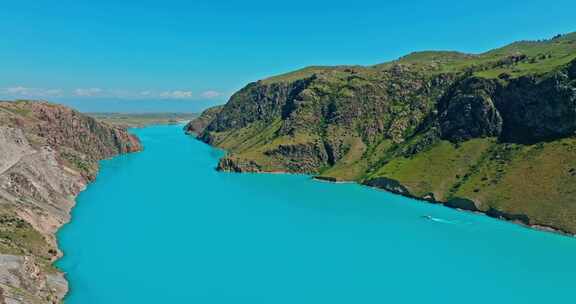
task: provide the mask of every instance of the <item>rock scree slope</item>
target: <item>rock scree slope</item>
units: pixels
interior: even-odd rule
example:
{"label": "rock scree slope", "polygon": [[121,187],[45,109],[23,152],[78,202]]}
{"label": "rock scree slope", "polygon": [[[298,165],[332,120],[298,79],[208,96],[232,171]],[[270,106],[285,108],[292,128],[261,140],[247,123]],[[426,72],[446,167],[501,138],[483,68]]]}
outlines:
{"label": "rock scree slope", "polygon": [[413,53],[394,61],[369,67],[359,66],[312,67],[251,83],[233,95],[225,106],[208,110],[186,127],[187,132],[196,133],[199,139],[229,152],[218,164],[218,170],[241,172],[290,172],[314,174],[318,178],[333,181],[352,181],[456,208],[471,210],[537,227],[547,227],[572,234],[576,232],[576,32],[540,41],[522,41],[480,54],[434,51]]}
{"label": "rock scree slope", "polygon": [[68,285],[62,273],[52,265],[61,255],[54,236],[57,230],[70,219],[70,212],[75,202],[75,196],[95,178],[98,170],[98,161],[118,154],[140,151],[141,147],[139,140],[124,129],[102,123],[66,107],[39,101],[18,101],[14,102],[0,102],[0,303],[60,303],[68,290]]}

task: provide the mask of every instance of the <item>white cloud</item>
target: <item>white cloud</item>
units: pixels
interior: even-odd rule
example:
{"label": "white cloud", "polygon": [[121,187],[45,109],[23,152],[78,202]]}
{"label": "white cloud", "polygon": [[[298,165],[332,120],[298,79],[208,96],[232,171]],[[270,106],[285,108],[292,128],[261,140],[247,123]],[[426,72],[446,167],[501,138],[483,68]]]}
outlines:
{"label": "white cloud", "polygon": [[25,94],[27,93],[29,89],[21,86],[17,86],[19,87],[6,88],[5,91],[6,93],[13,94]]}
{"label": "white cloud", "polygon": [[191,98],[193,97],[193,93],[191,91],[175,90],[173,91],[167,91],[160,93],[160,97],[174,99],[186,99]]}
{"label": "white cloud", "polygon": [[114,89],[94,87],[77,88],[68,90],[47,88],[35,88],[23,86],[15,86],[13,87],[0,87],[0,97],[6,98],[23,99],[27,98],[48,99],[52,97],[81,98],[89,98],[94,97],[103,98],[132,99],[136,100],[141,99],[159,99],[182,100],[211,99],[224,95],[222,93],[214,90],[207,90],[195,95],[192,91],[179,89],[161,91],[150,89]]}
{"label": "white cloud", "polygon": [[104,92],[103,91],[103,90],[99,88],[79,88],[74,90],[74,95],[84,97],[89,97],[99,95]]}
{"label": "white cloud", "polygon": [[221,95],[221,93],[213,90],[209,90],[204,92],[200,95],[204,98],[209,98],[207,99],[214,98],[215,98]]}
{"label": "white cloud", "polygon": [[63,94],[63,90],[59,89],[35,88],[26,87],[20,86],[15,86],[17,87],[12,87],[0,89],[0,93],[7,95],[11,97],[47,97],[60,96]]}

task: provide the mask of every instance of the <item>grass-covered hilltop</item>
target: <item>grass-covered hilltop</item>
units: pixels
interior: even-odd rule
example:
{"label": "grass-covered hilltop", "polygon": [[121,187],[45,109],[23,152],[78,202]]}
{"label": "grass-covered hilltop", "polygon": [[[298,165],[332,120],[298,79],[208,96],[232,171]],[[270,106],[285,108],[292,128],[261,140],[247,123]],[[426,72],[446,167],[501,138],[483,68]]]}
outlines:
{"label": "grass-covered hilltop", "polygon": [[445,204],[452,207],[484,212],[489,215],[519,221],[530,225],[551,227],[569,233],[576,233],[576,51],[576,32],[542,41],[522,41],[478,55],[435,51],[414,53],[394,61],[369,67],[357,66],[313,67],[251,83],[233,95],[224,107],[208,110],[186,128],[188,132],[197,133],[201,140],[229,151],[228,155],[219,162],[219,169],[229,171],[280,171],[310,173],[327,180],[340,181],[354,181],[402,194]]}

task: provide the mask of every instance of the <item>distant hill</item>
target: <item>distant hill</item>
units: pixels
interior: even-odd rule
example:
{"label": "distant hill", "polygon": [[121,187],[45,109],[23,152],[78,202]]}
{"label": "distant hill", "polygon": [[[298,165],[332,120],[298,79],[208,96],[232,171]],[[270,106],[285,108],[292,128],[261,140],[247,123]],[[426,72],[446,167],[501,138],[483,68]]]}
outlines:
{"label": "distant hill", "polygon": [[198,115],[194,113],[86,113],[86,115],[96,118],[98,120],[114,125],[128,128],[131,127],[143,127],[148,125],[152,125],[175,124],[191,120],[197,117]]}

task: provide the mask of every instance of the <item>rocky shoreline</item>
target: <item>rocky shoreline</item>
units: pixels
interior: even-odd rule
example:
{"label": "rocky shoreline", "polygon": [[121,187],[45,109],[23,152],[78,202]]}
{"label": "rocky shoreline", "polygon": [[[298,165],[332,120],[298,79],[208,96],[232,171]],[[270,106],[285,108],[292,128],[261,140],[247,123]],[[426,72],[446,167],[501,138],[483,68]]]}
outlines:
{"label": "rocky shoreline", "polygon": [[[345,183],[354,183],[374,189],[402,196],[419,201],[434,204],[442,205],[449,208],[465,212],[470,212],[509,222],[531,229],[545,232],[554,233],[571,237],[576,237],[576,234],[571,233],[556,227],[534,224],[530,224],[530,219],[525,215],[502,212],[495,209],[490,209],[483,211],[477,208],[474,203],[469,200],[462,198],[445,201],[435,200],[433,193],[423,197],[410,194],[408,190],[397,181],[387,179],[383,184],[381,179],[378,181],[372,180],[360,182],[339,180],[335,178],[318,175],[310,177],[318,181],[338,184]],[[263,171],[255,169],[252,165],[245,169],[239,164],[232,164],[229,158],[223,157],[215,170],[226,172],[241,173],[286,174],[292,174],[288,171]]]}
{"label": "rocky shoreline", "polygon": [[139,140],[122,128],[102,123],[66,107],[38,101],[20,101],[16,102],[0,102],[0,288],[1,294],[0,303],[61,303],[68,290],[68,284],[63,273],[52,264],[62,256],[55,237],[59,228],[70,220],[70,212],[74,206],[76,197],[97,175],[99,161],[123,153],[137,152],[142,149]]}
{"label": "rocky shoreline", "polygon": [[534,224],[530,224],[528,216],[522,215],[505,213],[494,209],[490,209],[487,211],[482,211],[475,207],[474,203],[466,199],[453,199],[449,201],[441,201],[434,199],[433,195],[425,197],[421,197],[413,195],[406,191],[399,191],[394,188],[379,187],[370,183],[360,183],[361,185],[399,195],[419,201],[434,204],[438,204],[450,208],[466,212],[470,212],[483,215],[517,224],[531,229],[559,234],[572,237],[576,237],[576,234],[571,233],[555,227]]}

